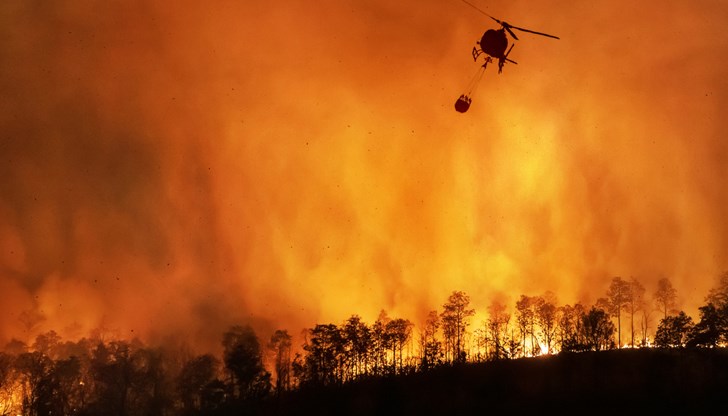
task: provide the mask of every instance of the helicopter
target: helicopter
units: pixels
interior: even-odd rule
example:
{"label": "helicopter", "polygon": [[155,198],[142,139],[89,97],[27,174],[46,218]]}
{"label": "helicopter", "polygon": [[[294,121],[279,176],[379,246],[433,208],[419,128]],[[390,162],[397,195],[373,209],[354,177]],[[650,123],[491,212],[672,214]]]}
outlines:
{"label": "helicopter", "polygon": [[557,39],[561,39],[559,37],[541,32],[515,26],[493,17],[466,0],[462,1],[493,20],[501,26],[500,29],[489,29],[485,31],[480,40],[476,42],[477,46],[472,48],[472,57],[476,62],[481,55],[485,55],[485,61],[470,83],[468,92],[460,96],[455,104],[456,111],[463,113],[467,111],[471,103],[470,97],[475,89],[487,66],[494,59],[498,59],[498,73],[501,73],[506,62],[516,64],[516,62],[508,58],[515,44],[512,42],[509,49],[507,32],[514,40],[520,40],[513,30],[515,30]]}

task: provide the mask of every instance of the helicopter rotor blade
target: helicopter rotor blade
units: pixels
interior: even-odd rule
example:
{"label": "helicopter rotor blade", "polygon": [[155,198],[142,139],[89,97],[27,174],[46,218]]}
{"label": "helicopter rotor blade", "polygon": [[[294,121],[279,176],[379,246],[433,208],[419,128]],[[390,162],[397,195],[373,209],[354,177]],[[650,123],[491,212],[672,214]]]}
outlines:
{"label": "helicopter rotor blade", "polygon": [[460,0],[473,8],[480,13],[490,18],[502,26],[507,25],[507,23],[503,22],[487,13],[472,3],[466,0]]}
{"label": "helicopter rotor blade", "polygon": [[540,32],[535,31],[510,25],[509,23],[500,20],[490,15],[472,3],[467,0],[460,0],[482,14],[490,18],[499,24],[507,30],[511,34],[514,39],[519,40],[518,38],[511,29],[516,29],[525,32],[531,33],[548,37],[556,39],[560,39],[559,37]]}
{"label": "helicopter rotor blade", "polygon": [[497,19],[487,13],[472,3],[466,0],[461,0],[465,3],[479,12],[484,15],[494,20],[500,24],[501,22]]}
{"label": "helicopter rotor blade", "polygon": [[[522,28],[514,26],[508,25],[507,30],[510,26],[510,28],[530,33],[544,36],[556,39],[560,39],[559,37],[552,35],[527,29]],[[511,33],[512,35],[512,33],[509,29],[509,33]]]}
{"label": "helicopter rotor blade", "polygon": [[506,29],[511,36],[516,40],[520,40],[519,39],[511,29],[512,26],[506,22],[502,22],[504,23],[501,23],[502,27]]}

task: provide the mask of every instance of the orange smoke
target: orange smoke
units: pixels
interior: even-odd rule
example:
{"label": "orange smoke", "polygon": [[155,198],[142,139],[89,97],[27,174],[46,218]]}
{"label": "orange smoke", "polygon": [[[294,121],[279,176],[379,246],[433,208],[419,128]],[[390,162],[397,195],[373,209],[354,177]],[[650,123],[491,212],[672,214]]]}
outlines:
{"label": "orange smoke", "polygon": [[84,0],[70,5],[9,0],[0,4],[0,122],[3,126],[0,198],[0,302],[6,312],[0,319],[0,343],[54,329],[66,337],[80,337],[94,330],[152,340],[182,339],[207,349],[218,346],[221,332],[233,323],[251,322],[264,338],[275,328],[299,329],[317,322],[341,322],[353,312],[372,322],[380,309],[420,322],[428,310],[438,309],[452,290],[464,290],[482,312],[494,297],[513,304],[519,295],[555,291],[560,303],[591,302],[604,295],[611,276],[637,277],[651,294],[659,277],[667,276],[677,288],[683,310],[694,314],[717,275],[728,267],[728,186],[728,146],[723,138],[726,97],[724,24],[728,17],[727,6],[716,4],[619,5],[606,1],[581,5],[499,2],[480,7],[512,24],[561,36],[561,41],[523,34],[510,56],[519,64],[488,69],[467,114],[456,113],[452,105],[478,67],[469,56],[475,41],[494,23],[461,2],[260,2],[133,2]]}

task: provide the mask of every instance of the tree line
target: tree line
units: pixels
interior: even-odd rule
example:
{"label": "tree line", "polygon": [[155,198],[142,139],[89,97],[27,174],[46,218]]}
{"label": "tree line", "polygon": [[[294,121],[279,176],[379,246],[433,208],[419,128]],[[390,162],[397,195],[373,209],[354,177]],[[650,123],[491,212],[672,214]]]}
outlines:
{"label": "tree line", "polygon": [[[677,293],[668,279],[660,279],[649,302],[644,287],[636,280],[613,277],[605,296],[588,307],[581,304],[559,305],[552,292],[537,296],[520,295],[511,312],[505,304],[493,301],[487,308],[487,319],[473,326],[475,311],[467,294],[461,291],[453,291],[439,310],[431,310],[416,332],[414,322],[404,318],[388,316],[383,310],[371,325],[355,314],[340,324],[318,324],[304,330],[301,348],[293,348],[293,337],[284,329],[277,330],[262,342],[251,326],[233,325],[222,336],[223,355],[196,354],[189,350],[149,346],[138,340],[105,340],[97,336],[66,342],[53,331],[39,335],[30,346],[14,339],[0,354],[0,415],[18,414],[33,415],[186,415],[242,413],[290,391],[342,384],[365,378],[394,376],[471,362],[511,359],[548,354],[615,349],[621,346],[675,348],[722,347],[728,342],[728,275],[726,271],[706,297],[696,322],[684,312],[676,309]],[[652,313],[661,315],[653,338],[649,337]],[[628,336],[622,340],[623,327]]]}

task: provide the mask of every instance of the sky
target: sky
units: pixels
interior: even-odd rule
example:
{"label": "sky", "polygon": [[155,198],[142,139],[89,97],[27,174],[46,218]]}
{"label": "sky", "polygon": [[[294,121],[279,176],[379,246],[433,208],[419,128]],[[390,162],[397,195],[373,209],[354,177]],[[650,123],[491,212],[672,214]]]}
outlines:
{"label": "sky", "polygon": [[615,276],[638,279],[651,296],[659,278],[668,277],[678,291],[679,308],[694,316],[707,293],[728,266],[728,173],[727,106],[728,3],[716,0],[648,2],[472,1],[479,9],[513,25],[559,36],[558,40],[521,32],[502,74],[489,65],[466,114],[454,111],[454,104],[482,63],[474,62],[470,52],[485,31],[499,25],[460,0],[235,1],[99,0],[55,1],[4,0],[0,4],[0,304],[0,345],[14,338],[28,342],[51,328],[70,340],[93,333],[158,342],[183,340],[202,349],[219,348],[222,332],[232,324],[251,324],[263,339],[280,327],[294,334],[317,323],[339,323],[354,313],[371,323],[381,311],[419,323],[456,289],[469,293],[473,307],[484,312],[493,300],[513,305],[519,296],[554,292],[560,304],[595,303]]}

